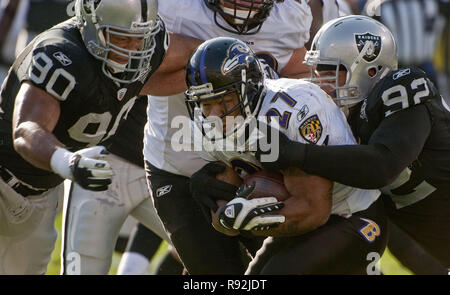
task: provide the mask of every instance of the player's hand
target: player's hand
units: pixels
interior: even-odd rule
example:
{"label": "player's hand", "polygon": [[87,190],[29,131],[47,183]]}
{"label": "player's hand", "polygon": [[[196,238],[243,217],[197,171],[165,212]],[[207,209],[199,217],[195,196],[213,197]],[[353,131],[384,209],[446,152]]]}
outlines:
{"label": "player's hand", "polygon": [[102,160],[108,153],[105,147],[101,146],[94,146],[77,151],[73,153],[61,148],[57,149],[53,155],[51,161],[51,165],[53,170],[64,178],[72,180],[85,189],[95,191],[102,191],[107,190],[108,186],[112,181],[112,177],[114,174],[108,162],[103,160]]}
{"label": "player's hand", "polygon": [[211,222],[211,217],[210,210],[216,212],[218,208],[215,200],[220,200],[231,201],[235,196],[237,187],[231,184],[216,179],[216,175],[225,171],[226,166],[211,162],[202,167],[202,168],[191,176],[190,183],[190,191],[193,198],[200,206],[208,222]]}
{"label": "player's hand", "polygon": [[292,156],[289,151],[291,147],[295,144],[296,146],[301,144],[296,143],[291,140],[282,132],[280,132],[278,128],[274,128],[258,120],[258,125],[259,133],[257,141],[255,155],[257,159],[262,165],[264,169],[277,171],[285,169],[291,166],[293,162]]}
{"label": "player's hand", "polygon": [[108,153],[105,147],[100,146],[96,146],[77,151],[72,156],[70,162],[70,166],[73,176],[73,180],[79,184],[82,187],[89,190],[98,191],[102,191],[107,190],[108,186],[112,181],[113,172],[108,162],[100,159],[105,157]]}
{"label": "player's hand", "polygon": [[239,196],[229,202],[219,210],[219,221],[221,225],[228,229],[243,230],[247,231],[252,230],[265,230],[276,226],[285,221],[285,216],[281,215],[271,215],[270,213],[279,210],[284,207],[284,203],[277,201],[276,197],[255,198],[250,200],[246,199],[254,188],[254,185],[250,186],[247,186],[239,192]]}

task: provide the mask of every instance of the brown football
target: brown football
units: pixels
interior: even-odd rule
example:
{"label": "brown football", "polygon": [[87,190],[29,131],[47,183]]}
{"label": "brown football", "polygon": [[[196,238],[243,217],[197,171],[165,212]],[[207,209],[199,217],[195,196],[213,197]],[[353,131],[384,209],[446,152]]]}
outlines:
{"label": "brown football", "polygon": [[252,194],[251,198],[260,197],[275,197],[278,201],[282,201],[286,200],[289,196],[289,194],[284,185],[283,178],[282,174],[278,172],[273,172],[265,170],[262,170],[248,176],[244,181],[246,185],[250,185],[255,181],[255,189]]}

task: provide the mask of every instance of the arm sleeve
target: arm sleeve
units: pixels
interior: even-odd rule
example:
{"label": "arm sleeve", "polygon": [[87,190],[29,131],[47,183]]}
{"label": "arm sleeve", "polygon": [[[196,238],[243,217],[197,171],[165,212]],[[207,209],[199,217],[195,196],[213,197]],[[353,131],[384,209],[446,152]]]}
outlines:
{"label": "arm sleeve", "polygon": [[424,104],[397,113],[383,120],[371,137],[368,145],[319,146],[315,145],[304,145],[303,161],[298,162],[302,170],[310,174],[315,174],[346,185],[367,189],[373,189],[382,187],[391,183],[398,175],[403,170],[417,158],[422,149],[431,129],[430,117]]}

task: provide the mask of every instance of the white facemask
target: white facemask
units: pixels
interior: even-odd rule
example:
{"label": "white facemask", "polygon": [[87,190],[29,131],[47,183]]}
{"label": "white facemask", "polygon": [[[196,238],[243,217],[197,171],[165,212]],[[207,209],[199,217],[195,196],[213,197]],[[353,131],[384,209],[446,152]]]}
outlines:
{"label": "white facemask", "polygon": [[115,73],[120,73],[124,72],[127,66],[127,64],[122,64],[114,61],[110,59],[108,59],[108,67],[112,73],[117,74]]}
{"label": "white facemask", "polygon": [[[236,16],[242,18],[247,18],[249,14],[249,11],[236,9]],[[232,15],[234,15],[235,10],[231,8],[226,7],[222,5],[222,8],[225,13]],[[244,20],[240,19],[234,19],[234,23],[239,25],[244,23]],[[256,11],[251,11],[250,14],[249,18],[253,18],[256,13]]]}

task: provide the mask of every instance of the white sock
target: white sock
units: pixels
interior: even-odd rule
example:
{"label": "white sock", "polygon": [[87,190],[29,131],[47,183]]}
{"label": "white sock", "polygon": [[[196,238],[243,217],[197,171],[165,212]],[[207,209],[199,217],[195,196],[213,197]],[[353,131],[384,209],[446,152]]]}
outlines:
{"label": "white sock", "polygon": [[120,263],[118,268],[117,275],[149,275],[149,260],[144,256],[136,252],[125,252],[122,256]]}

